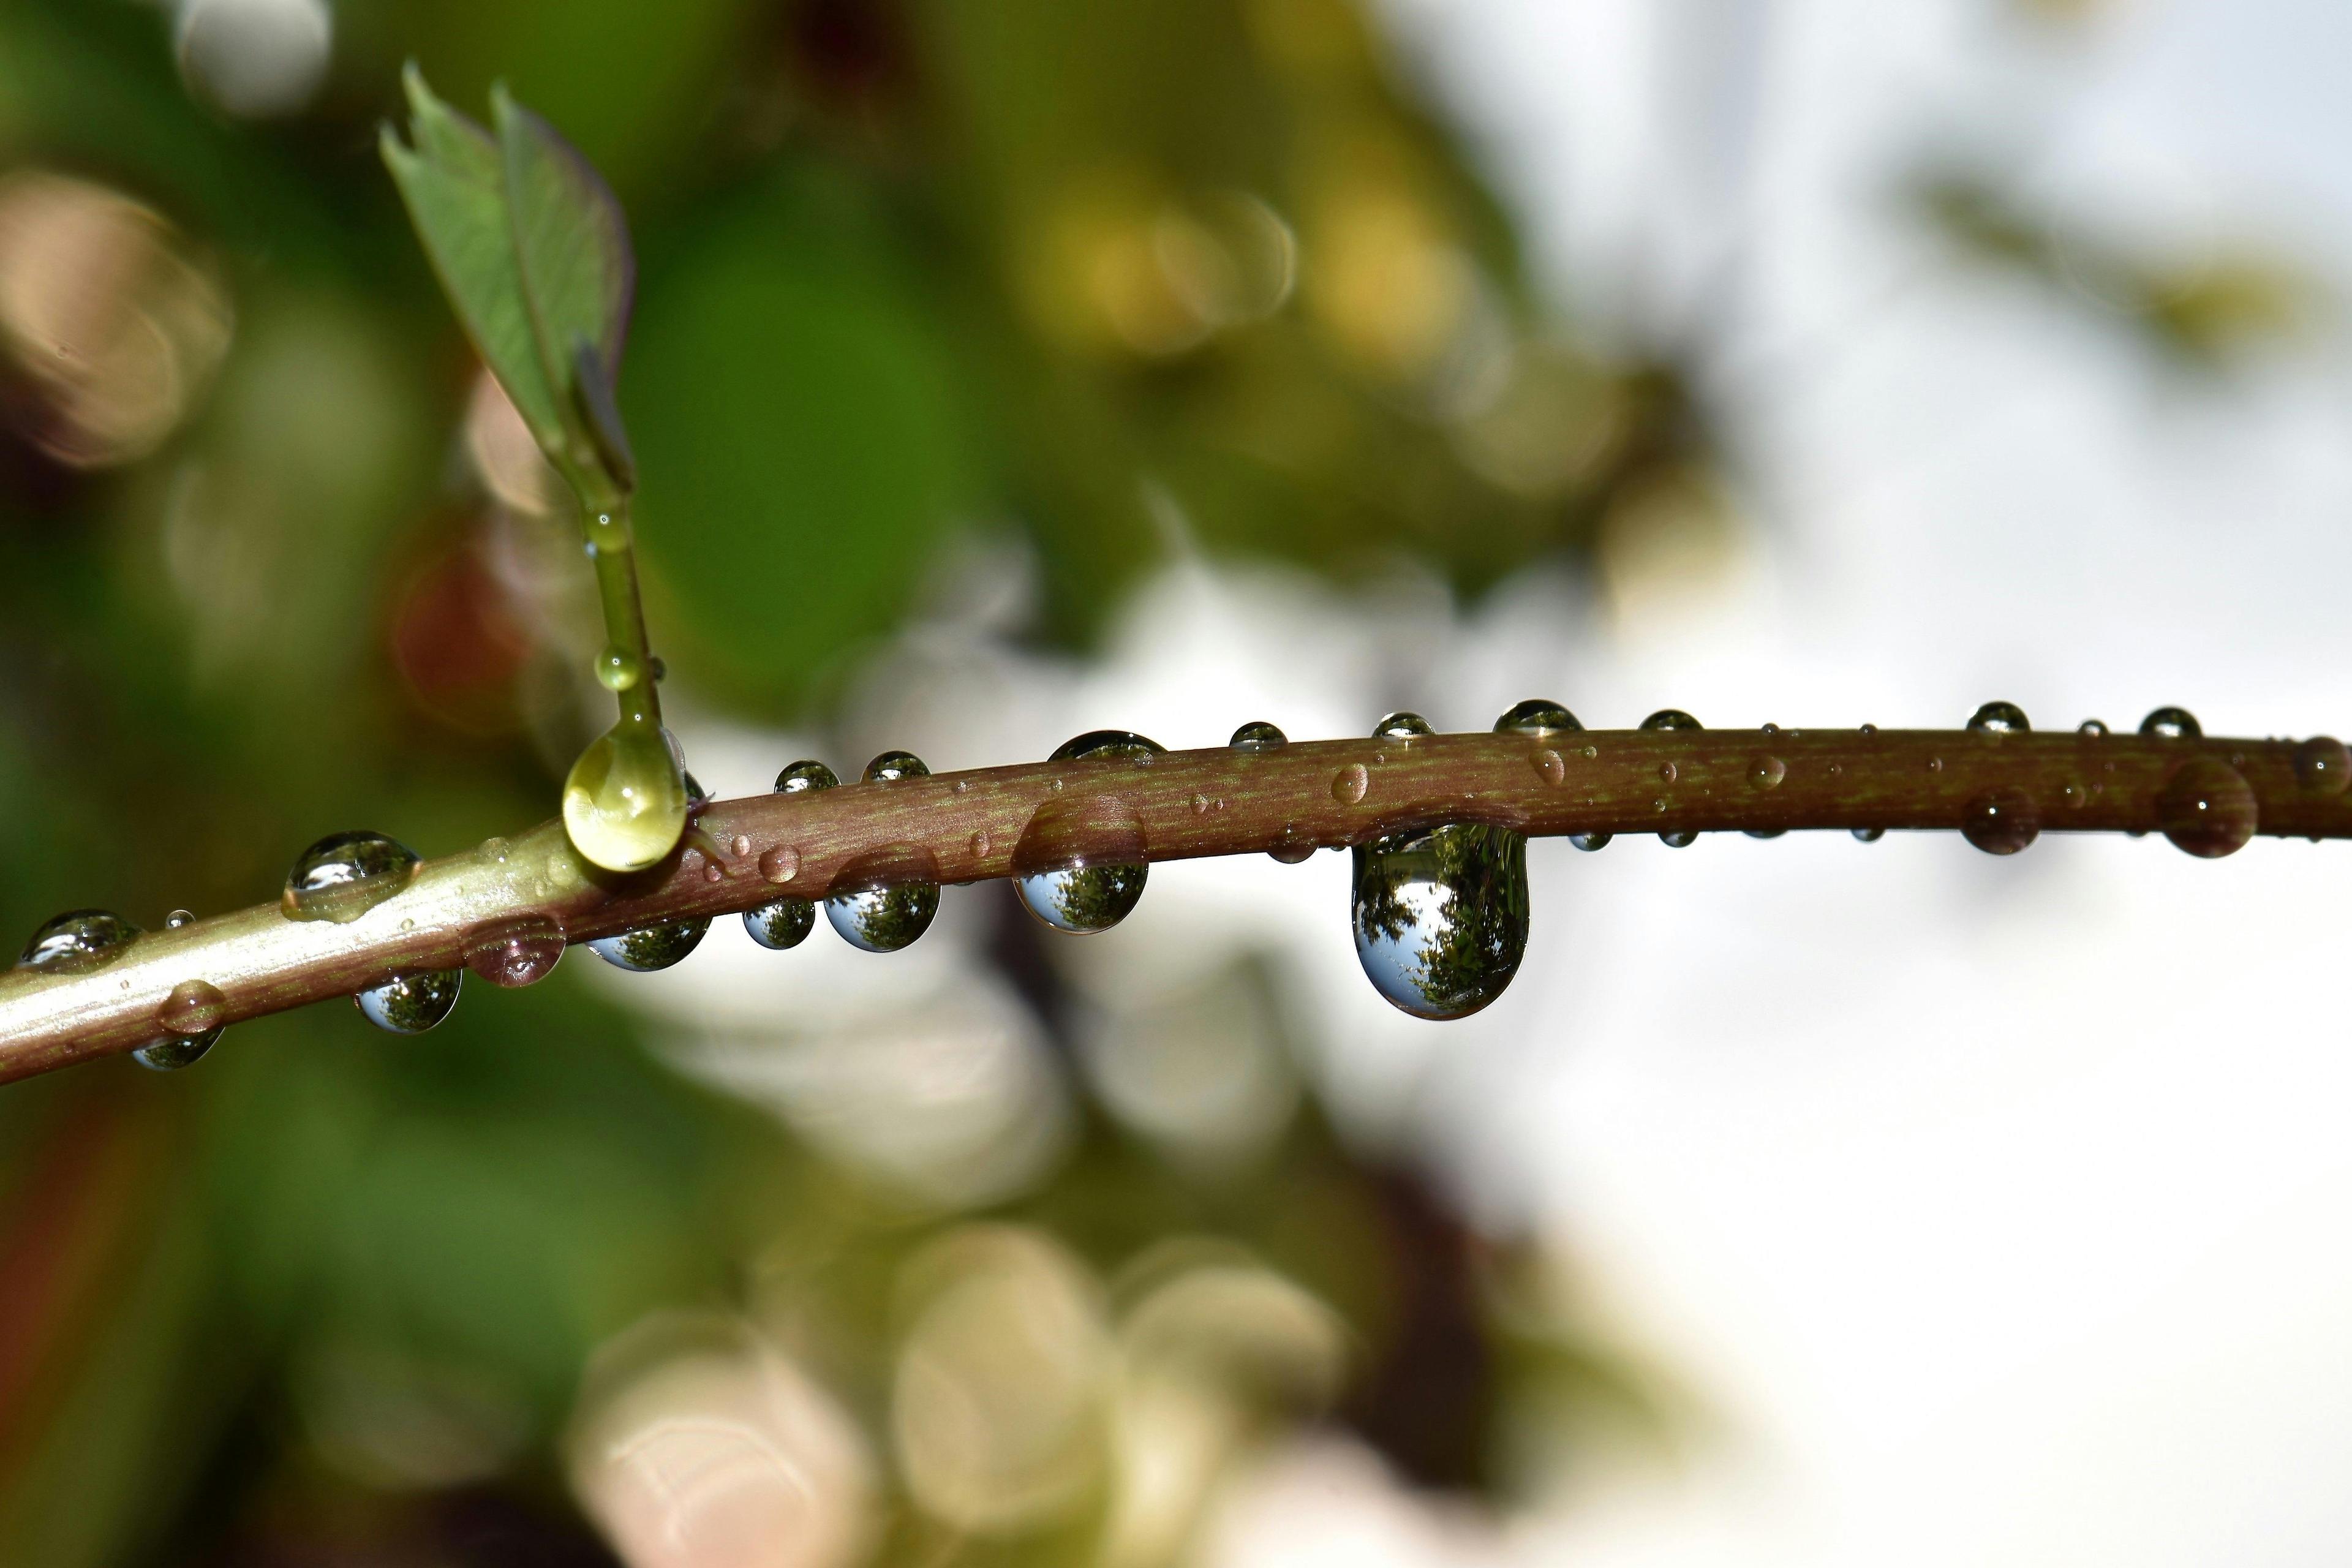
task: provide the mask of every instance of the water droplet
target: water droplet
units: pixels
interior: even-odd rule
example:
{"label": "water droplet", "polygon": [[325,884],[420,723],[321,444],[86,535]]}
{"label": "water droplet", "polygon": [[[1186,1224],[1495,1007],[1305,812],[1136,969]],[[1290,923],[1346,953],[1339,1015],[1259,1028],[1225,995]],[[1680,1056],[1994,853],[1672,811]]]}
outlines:
{"label": "water droplet", "polygon": [[2140,734],[2166,739],[2201,739],[2201,727],[2194,716],[2183,708],[2167,706],[2154,710],[2143,720],[2139,729]]}
{"label": "water droplet", "polygon": [[663,970],[680,962],[694,951],[705,936],[710,921],[707,918],[665,922],[589,941],[586,945],[601,958],[621,969],[641,973]]}
{"label": "water droplet", "polygon": [[176,930],[194,922],[196,917],[191,911],[184,910],[175,910],[167,914],[164,924],[166,929]]}
{"label": "water droplet", "polygon": [[2084,720],[2078,727],[2078,734],[2094,737],[2104,737],[2110,733],[2110,728],[2105,721],[2095,718]]}
{"label": "water droplet", "polygon": [[690,800],[684,770],[666,736],[658,728],[644,722],[622,721],[589,745],[573,764],[564,785],[562,814],[571,843],[585,859],[608,870],[625,872],[652,867],[672,852],[683,832]]}
{"label": "water droplet", "polygon": [[595,673],[599,682],[608,689],[617,693],[635,689],[643,679],[644,667],[635,653],[617,646],[607,646],[595,660]]}
{"label": "water droplet", "polygon": [[1787,766],[1783,760],[1772,755],[1759,755],[1751,759],[1748,768],[1748,781],[1754,788],[1769,790],[1780,785],[1786,777]]}
{"label": "water droplet", "polygon": [[1931,756],[1928,760],[1927,765],[1929,772],[1934,773],[1940,773],[1944,767],[1943,760],[1938,756]]}
{"label": "water droplet", "polygon": [[1049,757],[1048,762],[1098,762],[1125,761],[1147,766],[1153,757],[1164,753],[1165,748],[1149,738],[1128,731],[1099,730],[1085,732],[1063,743]]}
{"label": "water droplet", "polygon": [[1011,856],[1015,889],[1023,905],[1038,920],[1055,930],[1076,933],[1099,932],[1114,927],[1135,908],[1149,879],[1145,835],[1132,806],[1115,796],[1050,801],[1040,806],[1024,828]]}
{"label": "water droplet", "polygon": [[826,916],[836,932],[854,946],[869,952],[896,952],[911,944],[928,930],[937,912],[940,896],[936,865],[929,850],[910,843],[885,847],[851,863],[837,875],[825,902]]}
{"label": "water droplet", "polygon": [[667,662],[657,654],[649,658],[646,663],[646,668],[652,678],[657,683],[667,680]]}
{"label": "water droplet", "polygon": [[417,1035],[435,1027],[450,1015],[458,998],[464,971],[428,971],[399,975],[359,993],[353,998],[356,1008],[374,1027],[400,1035]]}
{"label": "water droplet", "polygon": [[1197,815],[1205,815],[1210,811],[1212,805],[1210,798],[1204,794],[1196,793],[1192,798],[1192,807]]}
{"label": "water droplet", "polygon": [[486,839],[477,847],[476,853],[478,857],[498,863],[503,863],[507,860],[510,847],[507,839],[502,837],[494,836]]}
{"label": "water droplet", "polygon": [[1752,829],[1743,830],[1746,836],[1755,839],[1769,840],[1782,837],[1788,830],[1784,828],[1769,828],[1768,829]]}
{"label": "water droplet", "polygon": [[1865,722],[1859,727],[1859,733],[1865,736],[1874,736],[1878,731],[1878,727],[1874,723]]}
{"label": "water droplet", "polygon": [[888,784],[930,776],[929,767],[912,753],[899,750],[891,750],[879,754],[867,764],[863,776],[866,784]]}
{"label": "water droplet", "polygon": [[1588,760],[1597,759],[1599,752],[1596,745],[1589,743],[1581,748],[1581,754]]}
{"label": "water droplet", "polygon": [[1340,768],[1333,776],[1329,787],[1333,800],[1343,805],[1355,805],[1362,801],[1369,788],[1369,773],[1361,763],[1349,763]]}
{"label": "water droplet", "polygon": [[1669,847],[1679,848],[1689,847],[1696,842],[1698,835],[1695,830],[1675,830],[1659,834],[1660,840]]}
{"label": "water droplet", "polygon": [[1699,730],[1704,727],[1688,713],[1678,710],[1667,709],[1655,711],[1643,720],[1639,727],[1646,731]]}
{"label": "water droplet", "polygon": [[1241,725],[1233,733],[1229,741],[1230,748],[1247,752],[1258,752],[1275,749],[1286,743],[1286,736],[1277,726],[1266,721],[1253,721]]}
{"label": "water droplet", "polygon": [[2062,783],[2061,793],[2063,801],[2069,808],[2079,809],[2088,804],[2090,793],[2079,781],[2070,778]]}
{"label": "water droplet", "polygon": [[1564,706],[1548,700],[1529,699],[1518,702],[1498,718],[1494,726],[1495,731],[1536,734],[1581,731],[1583,726]]}
{"label": "water droplet", "polygon": [[299,857],[289,873],[281,899],[281,910],[289,919],[347,923],[407,888],[419,860],[414,852],[385,836],[359,830],[333,835],[315,842]]}
{"label": "water droplet", "polygon": [[2242,774],[2215,757],[2193,757],[2176,771],[2157,796],[2158,822],[2168,839],[2186,852],[2202,858],[2221,858],[2242,848],[2255,833],[2258,824],[2257,798]]}
{"label": "water droplet", "polygon": [[1530,754],[1529,761],[1535,771],[1547,784],[1557,785],[1564,782],[1566,770],[1564,761],[1558,752],[1546,748],[1539,748]]}
{"label": "water droplet", "polygon": [[1357,950],[1366,973],[1381,995],[1402,1011],[1427,1019],[1454,1019],[1475,1013],[1499,997],[1516,974],[1524,953],[1530,918],[1524,837],[1507,829],[1461,823],[1425,832],[1383,837],[1354,850],[1352,916]]}
{"label": "water droplet", "polygon": [[1780,733],[1780,727],[1775,723],[1768,721],[1760,726],[1761,733],[1767,736],[1774,736]]}
{"label": "water droplet", "polygon": [[1866,826],[1851,829],[1852,837],[1859,842],[1867,843],[1874,843],[1883,838],[1886,830],[1882,826]]}
{"label": "water droplet", "polygon": [[1434,732],[1428,721],[1418,714],[1402,710],[1386,714],[1375,726],[1371,733],[1374,738],[1398,738],[1406,739],[1430,735]]}
{"label": "water droplet", "polygon": [[2031,726],[2023,710],[2012,702],[1995,700],[1982,704],[1968,721],[1967,729],[1973,731],[1990,733],[2021,733],[2030,731]]}
{"label": "water droplet", "polygon": [[565,951],[566,938],[561,925],[544,915],[523,915],[488,923],[470,933],[466,954],[467,967],[488,982],[508,989],[527,986],[546,977],[556,966]]}
{"label": "water droplet", "polygon": [[2301,742],[2294,755],[2294,771],[2301,786],[2315,793],[2330,795],[2342,794],[2352,780],[2352,755],[2344,743],[2329,736],[2316,736]]}
{"label": "water droplet", "polygon": [[836,787],[839,781],[831,768],[822,762],[805,758],[789,765],[777,773],[772,793],[795,795]]}
{"label": "water droplet", "polygon": [[2019,852],[2033,842],[2039,832],[2038,814],[2031,798],[2013,786],[1996,786],[1971,799],[1965,807],[1961,826],[1963,836],[1978,848],[1989,854],[2008,855]]}
{"label": "water droplet", "polygon": [[1612,840],[1613,835],[1606,832],[1584,832],[1569,835],[1569,842],[1580,851],[1595,852],[1604,847]]}
{"label": "water droplet", "polygon": [[140,927],[110,911],[88,908],[60,914],[38,928],[28,941],[18,960],[18,966],[71,973],[93,971],[120,957],[123,949],[140,933]]}
{"label": "water droplet", "polygon": [[740,858],[749,856],[752,843],[748,836],[739,834],[732,838],[730,847],[734,858]]}
{"label": "water droplet", "polygon": [[198,978],[176,984],[157,1010],[156,1022],[167,1036],[134,1049],[131,1054],[142,1066],[156,1071],[175,1071],[195,1063],[216,1043],[225,1030],[227,998],[216,986]]}
{"label": "water droplet", "polygon": [[796,947],[813,930],[815,913],[815,903],[807,900],[780,899],[744,911],[741,919],[747,931],[757,944],[775,952]]}
{"label": "water droplet", "polygon": [[776,884],[789,883],[798,875],[801,858],[793,846],[781,845],[772,847],[762,854],[758,863],[760,871],[765,880]]}
{"label": "water droplet", "polygon": [[1300,864],[1311,858],[1317,847],[1310,839],[1298,833],[1295,824],[1286,824],[1280,841],[1267,851],[1270,858],[1283,864]]}

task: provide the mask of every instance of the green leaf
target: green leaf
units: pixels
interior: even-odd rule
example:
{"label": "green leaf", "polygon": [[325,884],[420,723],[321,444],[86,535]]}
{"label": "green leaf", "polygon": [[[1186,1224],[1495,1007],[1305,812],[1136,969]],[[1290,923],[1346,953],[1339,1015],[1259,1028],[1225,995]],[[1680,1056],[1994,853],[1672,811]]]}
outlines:
{"label": "green leaf", "polygon": [[[624,216],[615,196],[592,166],[542,119],[514,102],[501,85],[493,89],[492,102],[503,162],[509,229],[542,369],[550,383],[572,394],[565,412],[578,435],[593,439],[582,404],[600,392],[574,376],[601,371],[606,404],[625,337],[635,284],[635,266]],[[584,363],[575,350],[583,342],[595,352]]]}
{"label": "green leaf", "polygon": [[622,210],[602,178],[552,128],[497,89],[492,93],[498,139],[435,97],[413,64],[403,78],[411,108],[410,146],[386,127],[381,149],[428,255],[468,336],[548,457],[580,489],[631,488],[626,438],[611,419],[612,392],[634,289],[634,262]]}

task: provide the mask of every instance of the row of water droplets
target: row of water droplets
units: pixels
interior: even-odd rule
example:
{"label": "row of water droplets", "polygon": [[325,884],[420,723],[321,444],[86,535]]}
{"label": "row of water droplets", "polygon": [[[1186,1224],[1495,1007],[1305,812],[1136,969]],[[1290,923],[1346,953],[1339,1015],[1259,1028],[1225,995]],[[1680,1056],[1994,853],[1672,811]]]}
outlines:
{"label": "row of water droplets", "polygon": [[[1350,917],[1360,960],[1379,994],[1403,1011],[1428,1018],[1458,1018],[1491,1004],[1511,982],[1524,955],[1530,907],[1523,835],[1485,824],[1459,823],[1383,837],[1354,847]],[[1110,779],[1053,796],[1032,816],[1011,856],[1014,887],[1024,907],[1048,928],[1076,935],[1109,931],[1137,907],[1148,880],[1148,855],[1141,821]],[[940,904],[940,882],[908,870],[930,863],[925,851],[850,868],[821,899],[778,897],[741,915],[753,941],[779,952],[799,945],[812,931],[819,900],[837,934],[866,952],[905,949],[929,929]],[[298,858],[280,904],[289,919],[349,922],[406,888],[420,863],[413,851],[381,834],[354,831],[320,839]],[[2230,854],[2252,836],[2258,816],[2252,789],[2228,762],[2200,753],[2179,767],[2158,798],[2159,822],[2168,837],[2190,854]],[[82,909],[47,921],[26,944],[20,965],[68,973],[97,968],[117,957],[140,929],[111,911]],[[467,967],[499,985],[530,984],[552,970],[567,942],[553,920],[527,914],[481,933],[467,952]],[[458,998],[462,971],[399,972],[355,995],[357,1009],[374,1026],[399,1034],[421,1033],[446,1018]],[[208,981],[178,984],[157,1013],[159,1037],[132,1055],[160,1071],[192,1064],[220,1037],[226,998]],[[1963,810],[1962,835],[1987,853],[2015,854],[2039,836],[2038,805],[2021,787],[2000,784],[1973,798]],[[602,959],[632,973],[666,969],[692,953],[709,930],[708,917],[657,923],[587,942]],[[1148,767],[1164,748],[1131,731],[1093,731],[1063,744],[1049,761],[1094,767]],[[2301,743],[2293,763],[2303,787],[2333,796],[2352,784],[2352,752],[2325,735]],[[1583,730],[1559,703],[1529,699],[1498,718],[1496,731],[1541,736]],[[839,779],[824,763],[804,759],[780,772],[774,791],[795,795],[836,787]],[[1995,700],[1978,709],[1967,729],[1987,736],[2028,732],[2032,726],[2016,704]],[[887,784],[930,775],[919,757],[892,750],[867,764],[866,783]],[[2140,733],[2167,740],[2201,739],[2200,723],[2185,710],[2167,706],[2148,714]],[[1237,728],[1228,744],[1244,756],[1274,752],[1287,742],[1276,725],[1256,721]],[[1434,731],[1418,714],[1387,714],[1371,733],[1406,745]],[[797,852],[782,845],[761,858],[761,875],[786,883],[798,873]],[[1370,776],[1354,763],[1333,777],[1334,798],[1360,802]],[[1645,731],[1700,730],[1691,714],[1667,708],[1642,721]],[[1771,789],[1786,776],[1784,763],[1761,754],[1749,766],[1750,784]],[[1268,853],[1287,864],[1308,858],[1318,845],[1290,833]],[[1543,777],[1559,784],[1566,773],[1556,751],[1536,752]],[[1575,847],[1594,852],[1612,841],[1607,832],[1571,834]],[[1698,835],[1680,829],[1658,835],[1670,847],[1687,847]],[[705,797],[681,766],[681,790],[689,806]],[[2092,719],[2078,732],[2095,739],[2110,731]],[[1680,776],[1671,760],[1658,769],[1668,786]],[[2079,805],[2089,790],[2069,783],[2064,793]],[[1859,827],[1853,837],[1874,841],[1885,829]],[[175,930],[194,918],[177,910],[166,923]],[[501,840],[484,847],[502,859]]]}

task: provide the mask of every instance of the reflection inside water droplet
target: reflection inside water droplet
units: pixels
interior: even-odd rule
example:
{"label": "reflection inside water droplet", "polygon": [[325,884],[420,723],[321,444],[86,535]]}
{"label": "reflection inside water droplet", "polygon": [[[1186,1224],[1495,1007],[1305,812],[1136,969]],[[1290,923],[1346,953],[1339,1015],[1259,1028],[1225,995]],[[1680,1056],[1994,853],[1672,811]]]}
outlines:
{"label": "reflection inside water droplet", "polygon": [[1639,728],[1647,731],[1668,731],[1698,730],[1704,728],[1694,717],[1684,710],[1666,709],[1655,711],[1643,720]]}
{"label": "reflection inside water droplet", "polygon": [[1569,835],[1569,842],[1579,850],[1589,852],[1597,851],[1604,847],[1612,840],[1613,835],[1607,832],[1581,832]]}
{"label": "reflection inside water droplet", "polygon": [[1661,842],[1670,847],[1677,848],[1687,847],[1695,843],[1698,836],[1696,830],[1673,830],[1658,834]]}
{"label": "reflection inside water droplet", "polygon": [[1266,751],[1286,744],[1286,736],[1278,727],[1265,721],[1253,721],[1239,726],[1233,733],[1229,741],[1230,748],[1248,752]]}
{"label": "reflection inside water droplet", "polygon": [[1886,830],[1882,826],[1866,826],[1851,829],[1852,836],[1855,840],[1864,843],[1874,843],[1883,837]]}
{"label": "reflection inside water droplet", "polygon": [[827,919],[837,933],[857,949],[871,952],[896,952],[911,944],[928,930],[938,910],[940,894],[936,863],[929,850],[916,844],[897,844],[860,858],[838,873],[824,904]]}
{"label": "reflection inside water droplet", "polygon": [[1040,806],[1022,833],[1011,856],[1015,889],[1023,906],[1035,918],[1056,931],[1084,934],[1107,931],[1125,918],[1140,900],[1148,879],[1146,844],[1141,824],[1131,806],[1118,797],[1104,795],[1050,801]]}
{"label": "reflection inside water droplet", "polygon": [[89,972],[115,960],[141,931],[135,924],[107,910],[87,909],[63,912],[39,927],[27,942],[17,962],[18,966],[68,973]]}
{"label": "reflection inside water droplet", "polygon": [[647,973],[665,969],[677,963],[693,952],[705,936],[710,921],[706,918],[659,923],[590,941],[586,945],[603,960],[628,972]]}
{"label": "reflection inside water droplet", "polygon": [[1408,739],[1433,734],[1433,729],[1424,718],[1412,711],[1399,710],[1384,715],[1374,727],[1371,733],[1374,738],[1396,738]]}
{"label": "reflection inside water droplet", "polygon": [[463,971],[429,971],[400,975],[354,994],[355,1008],[376,1028],[400,1035],[417,1035],[435,1027],[450,1015],[459,997]]}
{"label": "reflection inside water droplet", "polygon": [[526,986],[543,979],[560,963],[567,944],[562,928],[549,916],[527,915],[491,923],[477,930],[469,937],[466,956],[467,967],[487,981],[507,989]]}
{"label": "reflection inside water droplet", "polygon": [[350,922],[407,888],[419,862],[415,853],[385,836],[366,830],[331,835],[309,847],[290,868],[281,897],[281,910],[289,919]]}
{"label": "reflection inside water droplet", "polygon": [[2031,726],[2023,710],[2012,702],[1995,700],[1982,704],[1969,721],[1967,727],[1970,731],[1987,733],[2021,733],[2030,731]]}
{"label": "reflection inside water droplet", "polygon": [[562,797],[562,816],[571,843],[584,858],[605,869],[624,872],[642,869],[661,861],[675,847],[684,829],[690,798],[684,769],[666,733],[651,723],[623,721],[590,744],[576,760],[567,778]]}
{"label": "reflection inside water droplet", "polygon": [[746,931],[758,945],[774,951],[785,951],[799,945],[813,930],[816,905],[808,900],[780,899],[744,911],[742,919]]}
{"label": "reflection inside water droplet", "polygon": [[891,750],[880,753],[868,763],[863,774],[864,782],[887,784],[929,777],[930,771],[919,758],[906,751]]}
{"label": "reflection inside water droplet", "polygon": [[1454,1019],[1475,1012],[1493,1002],[1511,982],[1524,955],[1530,911],[1523,837],[1507,829],[1458,823],[1424,833],[1392,836],[1355,848],[1352,914],[1359,960],[1377,990],[1401,1010],[1425,1018]]}
{"label": "reflection inside water droplet", "polygon": [[2095,718],[2084,720],[2078,727],[2078,733],[2085,736],[2101,737],[2110,734],[2110,728],[2105,721]]}
{"label": "reflection inside water droplet", "polygon": [[1494,726],[1495,731],[1535,734],[1580,731],[1583,727],[1574,715],[1559,703],[1541,699],[1529,699],[1518,702],[1498,718]]}
{"label": "reflection inside water droplet", "polygon": [[2142,734],[2159,738],[2193,740],[2201,738],[2201,727],[2196,718],[2185,709],[2171,706],[2155,709],[2144,719],[2139,728]]}
{"label": "reflection inside water droplet", "polygon": [[203,980],[190,980],[175,986],[157,1011],[156,1023],[166,1031],[166,1037],[132,1050],[131,1058],[151,1070],[173,1071],[186,1068],[203,1058],[224,1034],[227,998],[218,988]]}

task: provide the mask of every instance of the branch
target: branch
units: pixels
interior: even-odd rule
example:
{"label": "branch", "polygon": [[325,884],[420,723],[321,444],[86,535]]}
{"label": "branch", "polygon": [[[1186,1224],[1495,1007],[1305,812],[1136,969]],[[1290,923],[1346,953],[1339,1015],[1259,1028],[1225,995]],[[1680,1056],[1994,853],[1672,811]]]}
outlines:
{"label": "branch", "polygon": [[2162,832],[2193,854],[2227,855],[2253,835],[2352,837],[2346,748],[2326,737],[2303,742],[2074,732],[1776,731],[1768,728],[1395,736],[1013,766],[702,804],[680,847],[650,871],[616,877],[583,861],[557,821],[421,866],[406,889],[347,923],[293,920],[270,904],[142,935],[79,973],[20,968],[0,974],[0,1082],[367,988],[401,974],[468,968],[498,984],[543,976],[565,943],[886,883],[969,882],[1008,876],[1034,817],[1023,871],[1041,869],[1036,856],[1160,860],[1269,852],[1285,858],[1449,823],[1478,822],[1536,836],[1813,829],[1958,829],[1992,853],[2013,852],[2040,830]]}

